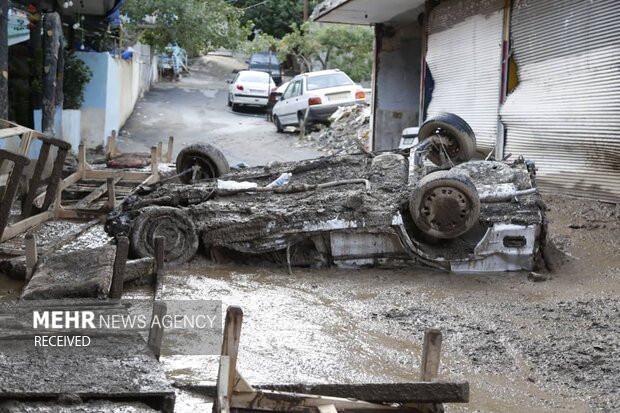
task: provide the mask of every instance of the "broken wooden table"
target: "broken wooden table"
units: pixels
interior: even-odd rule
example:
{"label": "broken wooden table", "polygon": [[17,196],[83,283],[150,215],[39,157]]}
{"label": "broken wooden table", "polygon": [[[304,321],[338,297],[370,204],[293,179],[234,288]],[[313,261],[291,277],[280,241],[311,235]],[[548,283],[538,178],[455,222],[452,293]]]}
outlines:
{"label": "broken wooden table", "polygon": [[255,411],[332,413],[339,412],[386,412],[437,413],[443,411],[443,403],[467,403],[469,399],[469,383],[436,382],[439,366],[442,336],[438,330],[429,329],[425,333],[420,382],[403,383],[294,386],[285,386],[287,391],[281,391],[270,389],[259,389],[250,385],[236,369],[243,313],[240,307],[228,307],[225,321],[223,341],[218,374],[213,413],[227,413],[235,409]]}

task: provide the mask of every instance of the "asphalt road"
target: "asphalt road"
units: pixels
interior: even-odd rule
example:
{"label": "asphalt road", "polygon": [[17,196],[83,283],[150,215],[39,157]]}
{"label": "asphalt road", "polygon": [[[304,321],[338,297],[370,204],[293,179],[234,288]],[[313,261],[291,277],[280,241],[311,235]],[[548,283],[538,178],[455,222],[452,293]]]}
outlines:
{"label": "asphalt road", "polygon": [[318,157],[321,153],[311,148],[298,146],[298,135],[294,133],[277,134],[273,124],[268,122],[264,110],[257,108],[244,108],[234,113],[227,105],[227,80],[233,77],[232,69],[243,69],[243,63],[236,59],[217,56],[210,56],[193,62],[192,71],[178,82],[161,82],[153,86],[150,92],[139,100],[133,113],[120,133],[119,142],[119,149],[124,152],[147,152],[150,147],[161,140],[166,144],[169,135],[175,137],[175,156],[184,146],[196,143],[207,142],[215,145],[224,153],[232,166],[241,162],[251,166],[265,164],[271,161],[301,160]]}

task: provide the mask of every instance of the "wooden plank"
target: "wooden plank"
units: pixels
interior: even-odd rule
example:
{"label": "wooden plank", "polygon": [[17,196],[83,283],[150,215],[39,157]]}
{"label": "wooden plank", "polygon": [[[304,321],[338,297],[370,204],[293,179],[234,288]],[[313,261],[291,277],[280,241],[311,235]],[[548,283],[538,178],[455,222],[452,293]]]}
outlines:
{"label": "wooden plank", "polygon": [[436,329],[426,329],[424,336],[423,350],[420,377],[421,381],[429,382],[437,379],[439,370],[442,341],[442,335],[440,330]]}
{"label": "wooden plank", "polygon": [[15,126],[13,127],[4,129],[0,129],[0,139],[10,137],[17,135],[20,135],[25,133],[29,133],[31,130],[28,128],[20,126]]}
{"label": "wooden plank", "polygon": [[[153,310],[147,344],[155,356],[158,361],[161,353],[161,348],[163,337],[164,329],[161,324],[161,319],[166,315],[167,311],[167,304],[162,301],[156,301],[153,306]],[[153,321],[156,317],[160,322],[155,324]]]}
{"label": "wooden plank", "polygon": [[110,160],[118,155],[117,149],[116,142],[117,135],[116,137],[116,131],[113,130],[111,135],[108,138],[108,149],[107,153]]}
{"label": "wooden plank", "polygon": [[151,147],[151,174],[157,181],[159,178],[158,165],[159,161],[158,156],[158,150],[156,146],[152,146],[154,147]]}
{"label": "wooden plank", "polygon": [[20,155],[27,156],[28,153],[30,148],[34,133],[34,131],[30,130],[29,131],[23,134],[21,138],[20,146],[19,147],[18,152]]}
{"label": "wooden plank", "polygon": [[228,378],[231,374],[230,356],[221,356],[219,364],[218,375],[217,396],[215,400],[213,411],[216,413],[230,413],[230,405],[232,390],[233,389],[228,387]]}
{"label": "wooden plank", "polygon": [[109,294],[109,298],[114,299],[120,299],[122,296],[124,283],[126,263],[127,261],[129,246],[129,241],[127,237],[119,237],[117,241],[115,260],[113,267],[113,275]]}
{"label": "wooden plank", "polygon": [[221,352],[222,356],[227,356],[230,360],[230,372],[226,386],[228,390],[228,400],[231,400],[233,389],[238,390],[248,391],[248,388],[243,389],[237,388],[237,362],[243,316],[243,312],[241,308],[237,306],[229,306],[226,313],[225,323],[223,333],[222,351]]}
{"label": "wooden plank", "polygon": [[46,211],[36,215],[22,220],[17,223],[10,225],[5,228],[1,238],[0,237],[0,242],[3,242],[16,236],[54,217],[54,213],[51,211]]}
{"label": "wooden plank", "polygon": [[107,183],[107,187],[108,199],[107,206],[108,206],[110,210],[114,208],[116,204],[116,190],[115,186],[120,180],[119,178],[117,182],[116,179],[110,178],[108,178]]}
{"label": "wooden plank", "polygon": [[29,217],[31,214],[34,201],[37,196],[38,187],[40,186],[43,173],[50,151],[51,145],[43,143],[40,150],[38,159],[31,179],[29,185],[29,190],[25,199],[22,205],[22,217]]}
{"label": "wooden plank", "polygon": [[109,178],[113,178],[120,177],[123,181],[134,182],[140,183],[149,178],[151,174],[147,172],[140,172],[117,170],[85,170],[82,179],[105,181]]}
{"label": "wooden plank", "polygon": [[320,406],[332,404],[339,411],[398,411],[402,411],[400,406],[373,403],[345,398],[340,398],[318,395],[291,393],[281,392],[266,390],[256,390],[255,392],[235,394],[233,398],[230,402],[230,409],[241,409],[262,410],[283,412],[300,411],[315,411]]}
{"label": "wooden plank", "polygon": [[0,237],[4,237],[4,232],[7,230],[11,209],[16,196],[20,181],[20,177],[25,167],[26,163],[14,163],[7,186],[6,185],[0,206]]}
{"label": "wooden plank", "polygon": [[166,161],[167,163],[171,163],[172,161],[173,150],[174,138],[173,136],[169,136],[168,140],[168,144],[166,157]]}
{"label": "wooden plank", "polygon": [[[102,184],[95,190],[85,197],[75,205],[70,208],[72,209],[84,209],[88,207],[88,205],[100,197],[108,191],[108,184],[106,180],[106,183]],[[114,185],[122,179],[119,177],[115,178],[111,178]]]}
{"label": "wooden plank", "polygon": [[[469,384],[465,382],[438,382],[385,383],[345,384],[284,384],[254,385],[254,389],[279,391],[290,393],[313,394],[342,398],[351,398],[376,403],[469,403]],[[188,384],[182,388],[199,392],[211,397],[216,397],[217,391],[215,384],[207,385],[203,384],[199,385]]]}
{"label": "wooden plank", "polygon": [[56,199],[60,200],[60,194],[62,191],[62,174],[67,153],[67,149],[65,149],[58,147],[57,155],[54,161],[52,170],[46,190],[46,194],[41,209],[46,211]]}

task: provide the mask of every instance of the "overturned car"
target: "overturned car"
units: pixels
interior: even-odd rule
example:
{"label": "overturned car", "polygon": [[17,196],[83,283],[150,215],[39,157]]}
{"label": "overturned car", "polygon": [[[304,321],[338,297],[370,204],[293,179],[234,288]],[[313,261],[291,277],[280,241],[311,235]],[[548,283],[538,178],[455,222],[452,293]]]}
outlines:
{"label": "overturned car", "polygon": [[536,189],[534,164],[521,158],[511,161],[472,161],[476,146],[474,133],[464,120],[453,114],[442,114],[425,122],[419,129],[418,143],[411,149],[395,151],[334,156],[305,161],[280,163],[231,171],[222,153],[210,145],[194,145],[183,149],[177,159],[177,171],[183,183],[144,188],[130,197],[107,217],[106,230],[112,236],[128,235],[134,257],[153,255],[155,236],[165,236],[167,262],[178,264],[189,261],[200,249],[216,258],[224,256],[243,261],[264,260],[294,266],[351,266],[418,263],[455,272],[475,272],[532,270],[541,254],[546,231],[543,203]]}

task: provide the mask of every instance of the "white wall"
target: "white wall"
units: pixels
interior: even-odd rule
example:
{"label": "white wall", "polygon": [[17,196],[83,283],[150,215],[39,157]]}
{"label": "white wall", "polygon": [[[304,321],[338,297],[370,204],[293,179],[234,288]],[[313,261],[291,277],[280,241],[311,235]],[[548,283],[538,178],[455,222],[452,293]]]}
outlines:
{"label": "white wall", "polygon": [[138,44],[133,46],[134,54],[131,59],[125,60],[107,53],[78,53],[78,57],[84,61],[93,71],[93,77],[87,86],[85,92],[85,98],[82,110],[81,133],[81,141],[88,146],[96,146],[104,143],[113,130],[117,131],[121,128],[132,113],[138,99],[148,90],[153,81],[153,73],[156,68],[156,59],[151,58],[150,46]]}

